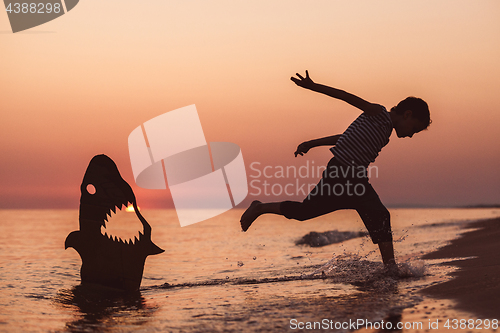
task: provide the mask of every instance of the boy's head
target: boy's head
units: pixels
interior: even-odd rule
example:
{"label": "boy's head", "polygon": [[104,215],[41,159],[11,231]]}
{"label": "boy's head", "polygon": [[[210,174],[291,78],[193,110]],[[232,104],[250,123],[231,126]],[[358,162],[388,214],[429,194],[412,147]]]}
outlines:
{"label": "boy's head", "polygon": [[390,110],[396,114],[396,121],[393,121],[396,132],[399,137],[411,137],[415,134],[427,128],[431,122],[429,109],[427,103],[422,99],[414,97],[408,97],[400,102]]}

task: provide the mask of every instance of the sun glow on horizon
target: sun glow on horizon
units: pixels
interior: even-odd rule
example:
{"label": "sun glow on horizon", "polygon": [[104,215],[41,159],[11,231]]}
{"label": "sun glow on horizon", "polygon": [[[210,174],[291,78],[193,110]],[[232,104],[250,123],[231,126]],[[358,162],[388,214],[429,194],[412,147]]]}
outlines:
{"label": "sun glow on horizon", "polygon": [[[130,204],[126,207],[125,211],[128,212],[135,212],[135,210],[132,204]],[[140,211],[140,207],[138,207],[139,212]]]}

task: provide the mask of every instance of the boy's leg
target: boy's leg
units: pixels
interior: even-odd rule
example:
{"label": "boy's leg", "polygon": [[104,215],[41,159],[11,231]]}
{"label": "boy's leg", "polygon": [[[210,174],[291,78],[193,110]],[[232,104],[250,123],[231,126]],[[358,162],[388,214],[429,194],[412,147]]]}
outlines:
{"label": "boy's leg", "polygon": [[384,265],[389,268],[396,265],[394,254],[393,244],[392,241],[390,242],[382,242],[378,243],[379,248],[382,258]]}
{"label": "boy's leg", "polygon": [[[337,177],[329,178],[324,173],[322,178],[309,194],[302,202],[288,201],[269,203],[262,203],[259,201],[254,201],[242,216],[240,221],[243,231],[247,230],[256,218],[263,214],[270,213],[282,215],[289,219],[293,219],[301,221],[310,219],[341,209],[350,209],[354,208],[348,204],[345,198],[341,195],[335,195],[335,186],[340,185],[346,187],[345,182],[347,181]],[[327,169],[329,168],[331,163],[335,162],[333,158],[328,164]]]}
{"label": "boy's leg", "polygon": [[340,197],[333,196],[324,188],[329,189],[331,185],[325,183],[323,178],[302,202],[290,201],[267,203],[262,203],[256,200],[252,202],[249,208],[243,214],[240,221],[242,229],[245,232],[260,215],[270,213],[284,216],[289,219],[293,219],[301,221],[307,220],[344,208],[350,208],[345,205],[345,201]]}
{"label": "boy's leg", "polygon": [[265,203],[255,200],[250,206],[243,214],[240,220],[241,226],[243,231],[247,231],[251,225],[260,215],[268,213],[282,215],[280,207],[282,202]]}
{"label": "boy's leg", "polygon": [[373,242],[378,245],[384,265],[390,270],[396,269],[396,265],[390,223],[390,214],[384,206],[383,209],[378,210],[368,209],[357,209],[358,213],[362,219],[369,232]]}
{"label": "boy's leg", "polygon": [[243,232],[248,229],[256,218],[263,214],[269,213],[282,215],[289,219],[294,219],[302,221],[314,218],[342,208],[348,208],[343,206],[343,201],[339,197],[331,196],[331,185],[323,178],[302,202],[290,201],[267,203],[263,203],[257,200],[253,201],[249,208],[243,214],[240,221]]}
{"label": "boy's leg", "polygon": [[356,209],[367,229],[374,244],[378,245],[383,262],[386,267],[390,269],[396,267],[393,245],[390,218],[390,214],[386,207],[383,205],[374,189],[369,183],[365,183],[365,194]]}

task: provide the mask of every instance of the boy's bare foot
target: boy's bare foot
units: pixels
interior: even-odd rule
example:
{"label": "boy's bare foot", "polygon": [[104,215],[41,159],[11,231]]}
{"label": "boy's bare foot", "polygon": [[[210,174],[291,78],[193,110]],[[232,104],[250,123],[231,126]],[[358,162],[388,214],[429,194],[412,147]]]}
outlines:
{"label": "boy's bare foot", "polygon": [[251,204],[248,209],[244,212],[240,220],[242,230],[246,232],[251,225],[255,220],[257,217],[261,215],[259,208],[261,202],[257,200],[256,200],[251,203]]}
{"label": "boy's bare foot", "polygon": [[384,265],[388,276],[390,276],[396,278],[400,277],[400,272],[398,267],[396,263],[394,262]]}

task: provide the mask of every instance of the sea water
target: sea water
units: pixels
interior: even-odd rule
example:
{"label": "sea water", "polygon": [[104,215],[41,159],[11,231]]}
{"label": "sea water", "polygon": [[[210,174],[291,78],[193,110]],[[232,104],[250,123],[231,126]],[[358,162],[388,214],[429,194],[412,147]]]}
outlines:
{"label": "sea water", "polygon": [[[250,332],[309,331],[367,331],[364,327],[316,326],[308,330],[306,325],[344,323],[355,321],[427,320],[423,296],[418,292],[427,286],[447,280],[452,269],[437,265],[439,260],[420,261],[420,256],[441,247],[464,231],[460,227],[473,220],[500,216],[500,209],[391,209],[396,255],[403,277],[393,277],[384,270],[377,247],[365,236],[321,247],[294,244],[297,240],[312,231],[366,231],[355,211],[340,211],[305,222],[292,221],[278,216],[270,215],[259,218],[246,233],[240,231],[239,221],[242,210],[234,209],[207,221],[181,228],[178,223],[175,210],[145,210],[141,211],[152,227],[152,240],[166,252],[147,258],[140,292],[130,294],[117,294],[80,286],[81,259],[74,249],[64,250],[64,240],[70,232],[78,229],[78,210],[0,210],[0,332],[85,332],[90,331],[113,332],[215,332],[219,331]],[[105,231],[123,238],[133,238],[142,227],[134,213],[120,212],[109,220]],[[438,301],[442,306],[449,303]]]}

